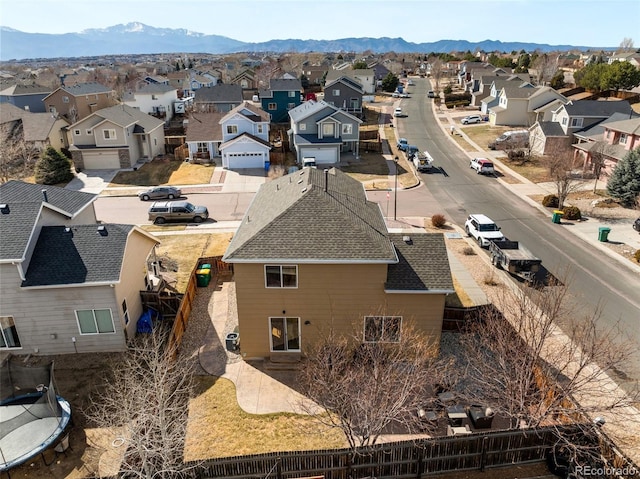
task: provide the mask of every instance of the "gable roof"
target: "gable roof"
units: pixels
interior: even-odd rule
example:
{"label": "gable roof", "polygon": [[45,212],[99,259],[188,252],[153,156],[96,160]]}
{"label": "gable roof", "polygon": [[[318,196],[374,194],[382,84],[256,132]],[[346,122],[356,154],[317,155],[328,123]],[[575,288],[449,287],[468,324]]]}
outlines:
{"label": "gable roof", "polygon": [[70,86],[64,86],[60,87],[50,94],[45,99],[52,95],[57,91],[62,90],[73,96],[78,96],[92,94],[98,94],[109,93],[113,90],[99,83],[95,82],[88,82],[86,83],[78,83],[74,85]]}
{"label": "gable roof", "polygon": [[26,278],[22,283],[22,287],[118,282],[128,236],[135,226],[114,224],[102,225],[50,226],[42,227],[26,273]]}
{"label": "gable roof", "polygon": [[324,170],[305,168],[297,172],[263,184],[254,198],[224,256],[223,261],[257,263],[263,262],[294,261],[300,263],[392,263],[397,261],[395,250],[388,238],[385,224],[378,204],[367,200],[363,185],[337,169]]}
{"label": "gable roof", "polygon": [[[640,115],[633,113],[630,118],[628,113],[614,113],[608,118],[600,122],[594,124],[574,133],[575,136],[579,138],[590,139],[593,141],[601,140],[605,130],[607,128],[629,134],[640,135]],[[619,130],[619,128],[624,128],[630,131]],[[634,126],[636,132],[633,134]]]}
{"label": "gable roof", "polygon": [[222,130],[219,123],[225,114],[220,112],[213,112],[211,113],[192,113],[186,128],[186,142],[222,141]]}
{"label": "gable roof", "polygon": [[33,113],[23,116],[22,120],[23,124],[24,140],[28,142],[39,141],[45,141],[49,136],[55,123],[60,119],[64,122],[64,126],[68,126],[68,122],[63,118],[57,118],[48,113]]}
{"label": "gable roof", "polygon": [[[0,203],[18,203],[31,202],[44,203],[60,213],[72,218],[97,199],[98,195],[84,192],[70,190],[63,188],[49,185],[31,184],[16,180],[10,180],[0,186]],[[46,191],[47,201],[44,201],[44,195],[43,190]]]}
{"label": "gable roof", "polygon": [[624,100],[614,101],[580,100],[578,101],[571,101],[563,106],[570,116],[595,117],[607,118],[617,112],[631,114],[634,113],[628,101]]}
{"label": "gable roof", "polygon": [[9,87],[1,91],[0,90],[0,95],[8,96],[31,95],[44,94],[48,94],[52,92],[51,88],[35,84],[27,85],[17,84]]}
{"label": "gable roof", "polygon": [[172,91],[177,91],[177,88],[168,84],[164,83],[151,83],[140,86],[133,94],[154,94],[158,93],[163,94]]}
{"label": "gable roof", "polygon": [[195,91],[194,100],[196,102],[211,102],[216,103],[243,102],[243,94],[241,85],[231,84],[218,84],[213,86],[201,88]]}
{"label": "gable roof", "polygon": [[303,91],[302,85],[299,79],[291,79],[281,78],[279,79],[271,79],[269,83],[269,91]]}
{"label": "gable roof", "polygon": [[270,150],[272,145],[268,142],[256,136],[246,132],[244,132],[230,140],[226,141],[219,146],[219,150],[223,150],[228,147],[237,142],[239,139],[246,138],[253,142],[265,147]]}
{"label": "gable roof", "polygon": [[240,114],[242,115],[254,123],[259,122],[269,122],[269,114],[260,108],[254,106],[248,102],[244,102],[244,103],[234,108],[227,113],[220,121],[221,123],[225,121],[230,117],[236,114]]}
{"label": "gable roof", "polygon": [[42,202],[24,202],[15,204],[7,202],[4,198],[0,198],[0,201],[4,207],[0,209],[0,262],[22,261],[42,206]]}
{"label": "gable roof", "polygon": [[323,101],[317,101],[309,100],[288,111],[292,123],[296,123],[308,117],[324,110],[326,110],[323,118],[319,118],[315,121],[320,121],[325,118],[334,115],[346,115],[350,120],[358,123],[362,123],[362,120],[338,108]]}
{"label": "gable roof", "polygon": [[325,91],[332,86],[337,83],[341,83],[345,85],[355,91],[362,94],[364,90],[361,83],[354,79],[346,76],[341,76],[331,81],[327,80],[324,89]]}
{"label": "gable roof", "polygon": [[397,252],[398,262],[387,266],[387,280],[385,284],[385,291],[439,293],[449,293],[454,291],[453,283],[444,238],[441,233],[412,233],[410,234],[392,233],[388,235]]}
{"label": "gable roof", "polygon": [[138,109],[125,104],[120,104],[110,107],[104,108],[95,112],[87,117],[80,120],[68,128],[71,128],[84,121],[88,118],[96,116],[102,118],[122,127],[125,127],[134,124],[138,125],[144,129],[147,133],[155,129],[164,125],[164,121],[147,114]]}

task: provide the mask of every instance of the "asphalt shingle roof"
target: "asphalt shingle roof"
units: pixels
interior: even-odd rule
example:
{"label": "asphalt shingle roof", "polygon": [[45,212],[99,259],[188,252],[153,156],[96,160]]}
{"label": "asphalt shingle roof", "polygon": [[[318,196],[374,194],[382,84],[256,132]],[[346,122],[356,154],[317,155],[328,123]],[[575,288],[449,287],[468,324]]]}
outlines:
{"label": "asphalt shingle roof", "polygon": [[582,100],[578,101],[572,101],[563,106],[571,117],[579,116],[584,117],[599,117],[606,118],[610,116],[614,113],[625,113],[629,114],[633,112],[630,105],[627,100],[613,101]]}
{"label": "asphalt shingle roof", "polygon": [[71,86],[66,86],[60,88],[73,96],[77,96],[91,94],[107,93],[113,90],[99,83],[95,82],[88,82],[86,83],[79,83],[75,85]]}
{"label": "asphalt shingle roof", "polygon": [[11,180],[6,183],[0,185],[0,203],[6,203],[11,204],[16,203],[33,202],[42,203],[44,200],[43,190],[46,190],[47,199],[46,203],[61,211],[68,216],[72,217],[96,199],[99,195],[76,191],[49,185],[32,184],[15,180]]}
{"label": "asphalt shingle roof", "polygon": [[[433,292],[453,291],[454,289],[446,248],[443,235],[439,233],[417,233],[405,234],[393,233],[388,235],[397,252],[399,262],[388,265],[385,289],[395,291],[416,291]],[[409,237],[409,241],[404,240]]]}
{"label": "asphalt shingle roof", "polygon": [[222,141],[222,130],[219,122],[226,113],[215,112],[213,113],[192,113],[186,129],[186,142],[197,142]]}
{"label": "asphalt shingle roof", "polygon": [[9,203],[4,200],[0,200],[0,203],[8,205],[0,210],[0,260],[21,260],[25,252],[30,237],[33,231],[42,203],[36,202]]}
{"label": "asphalt shingle roof", "polygon": [[243,100],[242,88],[240,85],[230,84],[219,84],[214,86],[201,88],[195,91],[195,95],[194,102],[212,102],[229,103],[242,102]]}
{"label": "asphalt shingle roof", "polygon": [[[42,228],[26,274],[26,280],[22,282],[22,287],[38,286],[80,284],[102,282],[119,282],[123,257],[128,235],[133,226],[127,225],[110,224],[108,225],[75,225],[68,228],[64,226],[46,226]],[[99,232],[99,227],[105,229]]]}
{"label": "asphalt shingle roof", "polygon": [[144,129],[144,131],[149,132],[159,127],[164,125],[164,121],[160,119],[151,116],[137,109],[124,104],[114,106],[101,109],[93,114],[124,127],[135,123]]}
{"label": "asphalt shingle roof", "polygon": [[224,260],[230,262],[296,261],[301,262],[368,262],[389,263],[397,261],[395,251],[387,235],[386,226],[378,205],[367,200],[362,184],[336,169],[328,170],[325,192],[325,172],[318,169],[307,168],[264,184],[254,198],[225,254]]}

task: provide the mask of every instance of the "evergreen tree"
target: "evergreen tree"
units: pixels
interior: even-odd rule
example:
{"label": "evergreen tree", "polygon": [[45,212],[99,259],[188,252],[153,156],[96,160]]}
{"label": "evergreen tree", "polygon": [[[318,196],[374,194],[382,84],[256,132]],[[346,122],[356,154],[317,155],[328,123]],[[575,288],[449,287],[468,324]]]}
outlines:
{"label": "evergreen tree", "polygon": [[382,81],[382,87],[383,91],[388,92],[392,92],[395,90],[399,83],[399,79],[391,72],[386,75]]}
{"label": "evergreen tree", "polygon": [[634,206],[638,200],[640,193],[640,149],[636,148],[626,154],[624,158],[618,162],[612,173],[607,185],[608,194],[619,201],[623,206],[630,207]]}
{"label": "evergreen tree", "polygon": [[44,153],[35,165],[35,180],[37,184],[53,185],[66,182],[73,178],[73,174],[71,171],[71,161],[61,153],[52,147],[48,147]]}

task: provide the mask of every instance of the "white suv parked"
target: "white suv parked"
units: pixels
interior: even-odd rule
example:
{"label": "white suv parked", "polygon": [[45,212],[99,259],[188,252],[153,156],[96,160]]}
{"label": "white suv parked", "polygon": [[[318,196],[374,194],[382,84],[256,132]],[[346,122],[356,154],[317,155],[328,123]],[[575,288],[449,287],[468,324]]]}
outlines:
{"label": "white suv parked", "polygon": [[470,124],[481,123],[483,118],[479,115],[471,115],[464,117],[461,121],[461,123],[465,125]]}
{"label": "white suv parked", "polygon": [[470,162],[470,168],[475,170],[479,174],[489,174],[493,175],[495,172],[493,163],[489,160],[485,158],[473,158]]}
{"label": "white suv parked", "polygon": [[491,240],[492,241],[504,241],[505,239],[504,235],[500,232],[500,227],[495,222],[485,215],[481,214],[470,214],[465,223],[465,228],[467,235],[473,237],[481,247],[488,247]]}

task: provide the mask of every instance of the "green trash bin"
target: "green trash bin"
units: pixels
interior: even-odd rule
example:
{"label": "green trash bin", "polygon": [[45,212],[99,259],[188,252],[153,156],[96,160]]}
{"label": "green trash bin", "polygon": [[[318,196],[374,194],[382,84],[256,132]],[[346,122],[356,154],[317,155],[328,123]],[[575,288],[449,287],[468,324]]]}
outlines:
{"label": "green trash bin", "polygon": [[599,242],[607,242],[608,240],[608,234],[610,233],[611,229],[612,228],[604,227],[599,227],[598,238]]}
{"label": "green trash bin", "polygon": [[207,287],[211,279],[211,276],[210,269],[199,269],[197,270],[196,271],[196,276],[197,286],[200,287]]}
{"label": "green trash bin", "polygon": [[559,224],[561,223],[561,219],[564,214],[564,212],[559,210],[554,210],[553,212],[552,219],[552,223]]}

